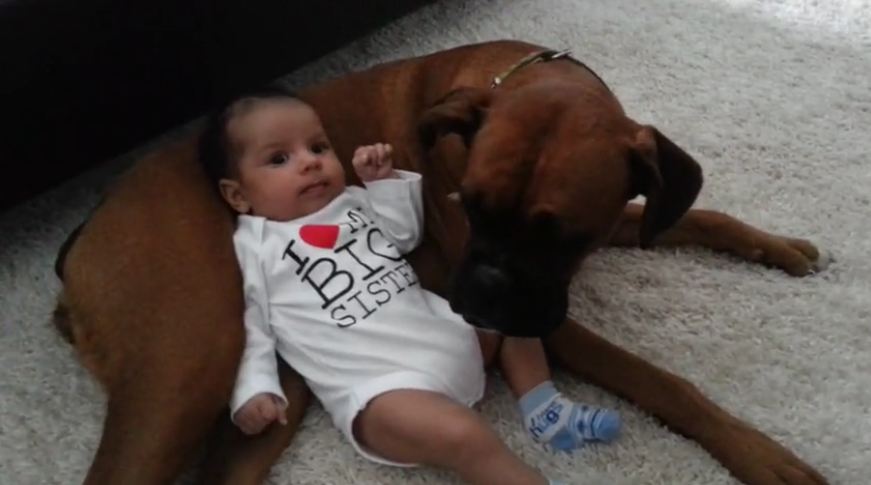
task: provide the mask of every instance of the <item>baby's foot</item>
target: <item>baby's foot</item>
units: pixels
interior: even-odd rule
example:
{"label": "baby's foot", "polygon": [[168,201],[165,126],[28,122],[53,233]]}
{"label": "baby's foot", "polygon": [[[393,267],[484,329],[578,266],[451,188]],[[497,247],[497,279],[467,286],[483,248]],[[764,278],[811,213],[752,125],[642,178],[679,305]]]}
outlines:
{"label": "baby's foot", "polygon": [[621,420],[617,412],[580,403],[572,403],[566,399],[573,406],[571,421],[574,423],[572,428],[578,431],[585,441],[595,441],[610,442],[618,437],[621,426]]}
{"label": "baby's foot", "polygon": [[579,403],[574,403],[558,393],[552,383],[548,381],[540,385],[522,397],[520,403],[525,426],[535,440],[562,451],[569,451],[583,447],[585,443],[593,441],[610,442],[618,437],[621,427],[620,416],[614,411]]}

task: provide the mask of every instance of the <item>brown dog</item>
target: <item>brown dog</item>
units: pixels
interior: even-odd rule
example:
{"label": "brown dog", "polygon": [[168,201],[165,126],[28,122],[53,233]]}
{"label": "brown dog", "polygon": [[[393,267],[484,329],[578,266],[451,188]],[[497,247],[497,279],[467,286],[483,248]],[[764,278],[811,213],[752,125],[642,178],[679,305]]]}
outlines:
{"label": "brown dog", "polygon": [[[600,79],[578,62],[550,54],[528,58],[546,48],[509,41],[474,45],[382,65],[310,88],[302,94],[317,109],[341,159],[348,161],[355,146],[384,140],[394,144],[398,165],[425,174],[427,239],[410,258],[425,287],[450,297],[453,307],[474,324],[517,335],[545,335],[549,351],[568,370],[631,401],[678,432],[697,441],[736,476],[748,484],[825,484],[825,479],[788,450],[711,402],[690,383],[614,346],[565,317],[567,284],[584,256],[601,245],[697,244],[782,268],[793,276],[811,273],[819,254],[810,243],[769,234],[718,212],[689,210],[702,184],[700,167],[693,159],[653,127],[640,125],[625,116],[618,101]],[[241,286],[231,242],[232,220],[196,165],[193,137],[140,161],[113,189],[58,260],[65,284],[58,307],[57,323],[74,344],[85,366],[101,381],[109,396],[103,436],[86,484],[166,484],[176,477],[220,418],[201,478],[204,483],[257,484],[265,477],[270,465],[289,442],[308,402],[308,393],[297,374],[282,368],[285,391],[291,399],[290,426],[274,427],[261,436],[246,439],[227,422],[226,408],[243,342]],[[645,207],[627,203],[639,193],[647,198]],[[460,192],[462,206],[448,195]]]}

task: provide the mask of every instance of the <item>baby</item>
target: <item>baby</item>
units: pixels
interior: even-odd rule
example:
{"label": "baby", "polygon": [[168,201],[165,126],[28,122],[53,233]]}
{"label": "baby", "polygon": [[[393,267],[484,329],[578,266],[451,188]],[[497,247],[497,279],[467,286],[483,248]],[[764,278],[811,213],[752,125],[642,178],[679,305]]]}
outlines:
{"label": "baby", "polygon": [[[345,185],[345,174],[314,109],[290,93],[277,88],[242,95],[214,114],[200,142],[202,164],[229,206],[239,214],[234,242],[244,282],[246,343],[230,405],[232,420],[247,434],[257,434],[274,421],[285,423],[286,399],[279,384],[276,353],[301,374],[343,434],[362,456],[382,464],[398,466],[428,465],[450,469],[467,482],[482,484],[545,484],[552,483],[514,454],[472,408],[483,396],[486,378],[479,338],[486,338],[451,310],[446,300],[422,288],[411,265],[402,257],[419,245],[423,234],[421,175],[393,168],[391,145],[379,144],[357,148],[351,164],[365,188]],[[498,357],[506,380],[518,399],[525,426],[535,440],[568,452],[590,441],[611,441],[619,434],[620,422],[616,412],[571,402],[555,390],[541,344],[538,339],[505,338]]]}

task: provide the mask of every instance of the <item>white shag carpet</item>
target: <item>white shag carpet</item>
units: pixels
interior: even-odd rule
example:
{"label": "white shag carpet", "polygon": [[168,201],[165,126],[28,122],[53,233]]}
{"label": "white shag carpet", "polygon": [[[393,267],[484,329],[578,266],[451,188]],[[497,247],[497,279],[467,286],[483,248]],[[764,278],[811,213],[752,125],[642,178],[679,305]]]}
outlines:
{"label": "white shag carpet", "polygon": [[[573,51],[612,86],[633,118],[654,124],[695,156],[705,169],[706,184],[697,206],[722,210],[776,232],[809,238],[837,258],[827,271],[801,279],[702,250],[608,250],[593,256],[572,289],[572,314],[618,343],[698,384],[711,398],[796,451],[838,485],[871,484],[871,159],[871,0],[645,0],[553,0],[483,1],[445,0],[421,10],[288,76],[293,83],[309,82],[379,62],[483,40],[519,38]],[[104,396],[48,323],[58,285],[51,268],[59,244],[95,203],[100,190],[136,156],[134,152],[0,217],[0,484],[80,484],[97,444],[103,415]],[[620,408],[626,431],[617,445],[592,447],[569,457],[552,455],[533,444],[519,425],[515,404],[500,379],[495,376],[481,411],[515,451],[550,475],[577,484],[730,484],[736,481],[695,444],[674,435],[630,405],[559,372],[556,382],[572,398]],[[318,407],[313,407],[294,442],[274,468],[270,484],[455,483],[449,475],[431,470],[398,470],[374,465],[357,457]]]}

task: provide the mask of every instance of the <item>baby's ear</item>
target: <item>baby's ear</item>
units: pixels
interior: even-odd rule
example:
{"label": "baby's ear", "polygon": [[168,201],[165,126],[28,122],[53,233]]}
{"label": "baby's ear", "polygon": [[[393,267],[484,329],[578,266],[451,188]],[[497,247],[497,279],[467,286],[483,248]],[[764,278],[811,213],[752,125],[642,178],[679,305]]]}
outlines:
{"label": "baby's ear", "polygon": [[219,189],[222,196],[227,203],[237,212],[241,214],[245,214],[249,212],[251,208],[249,203],[243,193],[239,182],[235,180],[226,178],[219,181]]}

